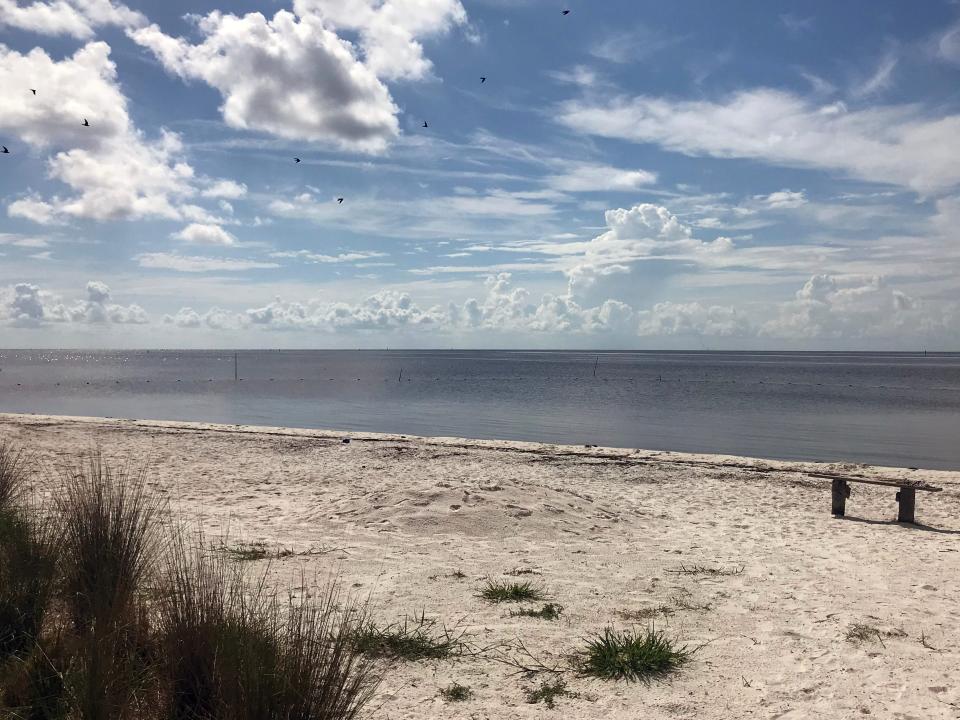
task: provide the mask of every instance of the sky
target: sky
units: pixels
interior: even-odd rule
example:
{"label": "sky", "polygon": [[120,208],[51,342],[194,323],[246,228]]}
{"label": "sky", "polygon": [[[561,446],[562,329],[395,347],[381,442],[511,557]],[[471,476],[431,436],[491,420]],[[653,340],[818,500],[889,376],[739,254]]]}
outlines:
{"label": "sky", "polygon": [[637,349],[960,350],[960,3],[952,0],[807,0],[803,2],[604,0],[163,0],[0,0],[0,141],[10,152],[0,155],[0,347],[604,348]]}

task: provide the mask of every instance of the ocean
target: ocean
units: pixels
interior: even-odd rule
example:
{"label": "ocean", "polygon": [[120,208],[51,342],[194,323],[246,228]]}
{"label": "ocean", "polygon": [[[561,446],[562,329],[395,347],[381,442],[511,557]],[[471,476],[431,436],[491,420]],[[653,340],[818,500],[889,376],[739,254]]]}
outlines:
{"label": "ocean", "polygon": [[452,351],[237,351],[226,351],[84,351],[0,350],[0,411],[145,419],[161,419],[533,441],[743,455],[791,460],[842,461],[935,469],[960,469],[960,354],[854,353]]}

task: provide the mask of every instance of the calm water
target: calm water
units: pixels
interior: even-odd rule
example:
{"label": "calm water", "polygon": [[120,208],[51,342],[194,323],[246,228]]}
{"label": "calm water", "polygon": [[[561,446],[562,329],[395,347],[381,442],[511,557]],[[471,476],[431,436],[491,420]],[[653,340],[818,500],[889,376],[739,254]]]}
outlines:
{"label": "calm water", "polygon": [[718,452],[787,459],[842,460],[900,466],[960,469],[960,354],[872,354],[616,352],[596,354],[573,352],[433,351],[240,351],[239,382],[234,382],[234,355],[225,351],[138,351],[134,352],[0,351],[0,411],[184,420],[528,440],[703,452]]}

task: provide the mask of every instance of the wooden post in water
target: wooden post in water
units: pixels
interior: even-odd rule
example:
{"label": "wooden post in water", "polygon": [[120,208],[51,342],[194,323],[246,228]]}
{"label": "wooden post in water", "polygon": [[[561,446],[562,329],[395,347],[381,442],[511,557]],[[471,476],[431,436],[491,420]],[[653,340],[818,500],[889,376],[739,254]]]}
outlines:
{"label": "wooden post in water", "polygon": [[235,358],[234,356],[235,364],[235,381],[238,381],[238,354],[239,353],[235,352]]}
{"label": "wooden post in water", "polygon": [[398,379],[398,382],[401,382],[402,380],[402,369],[401,367]]}
{"label": "wooden post in water", "polygon": [[849,497],[850,491],[847,482],[841,479],[834,479],[832,482],[832,515],[842,518],[845,514],[845,499]]}
{"label": "wooden post in water", "polygon": [[896,495],[899,507],[898,510],[898,522],[915,524],[915,489],[903,487]]}
{"label": "wooden post in water", "polygon": [[593,371],[593,377],[596,377],[598,363],[599,361],[599,355],[597,355],[594,368]]}

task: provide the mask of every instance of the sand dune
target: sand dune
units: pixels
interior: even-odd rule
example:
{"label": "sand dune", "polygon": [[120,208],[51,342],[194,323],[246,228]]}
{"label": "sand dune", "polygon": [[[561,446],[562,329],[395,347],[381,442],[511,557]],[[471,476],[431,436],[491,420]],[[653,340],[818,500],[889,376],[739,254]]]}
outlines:
{"label": "sand dune", "polygon": [[[306,553],[271,561],[273,586],[299,593],[301,569],[312,579],[338,571],[349,588],[372,598],[376,614],[386,622],[420,611],[466,629],[475,646],[508,646],[520,637],[541,660],[559,659],[591,631],[650,622],[625,618],[644,609],[665,608],[656,625],[698,650],[692,662],[666,683],[640,684],[610,683],[569,675],[569,688],[581,696],[558,698],[556,710],[526,702],[526,691],[543,680],[521,676],[487,656],[397,665],[381,689],[376,717],[387,718],[777,718],[958,718],[960,709],[960,473],[779,462],[744,458],[502,442],[159,422],[0,415],[0,437],[22,444],[49,468],[97,445],[115,462],[148,463],[152,487],[168,496],[174,513],[201,520],[209,532]],[[925,479],[944,488],[940,495],[918,494],[917,526],[897,526],[893,488],[854,485],[846,519],[831,518],[829,483],[806,476],[813,470]],[[475,596],[482,579],[514,572],[536,581],[565,609],[559,622],[510,617],[506,607],[489,605]],[[437,690],[455,680],[472,687],[475,697],[462,704],[446,704]],[[858,621],[878,630],[872,639],[852,643],[844,635]],[[694,566],[718,569],[728,574],[683,574]],[[36,491],[52,493],[54,485],[41,477]]]}

